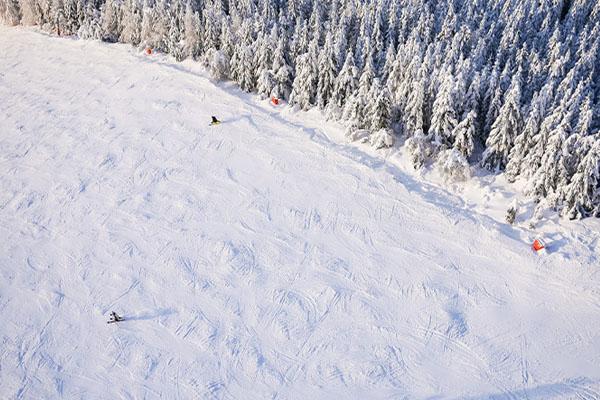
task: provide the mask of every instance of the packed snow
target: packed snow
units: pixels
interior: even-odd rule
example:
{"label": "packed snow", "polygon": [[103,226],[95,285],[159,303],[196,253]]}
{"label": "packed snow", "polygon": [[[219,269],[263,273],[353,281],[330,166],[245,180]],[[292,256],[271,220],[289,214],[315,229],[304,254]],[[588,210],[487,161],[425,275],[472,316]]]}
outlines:
{"label": "packed snow", "polygon": [[[0,26],[0,311],[0,397],[23,399],[79,398],[368,399],[600,399],[600,247],[597,221],[549,221],[532,231],[523,224],[512,227],[500,220],[492,200],[487,205],[477,197],[512,196],[494,180],[477,179],[488,187],[455,190],[434,184],[404,168],[400,150],[379,151],[345,142],[339,128],[315,113],[294,112],[240,92],[232,84],[212,82],[196,62],[177,63],[162,55],[148,55],[129,46],[52,37],[33,30]],[[529,246],[538,233],[548,245],[546,255],[535,254]],[[107,325],[109,312],[115,311],[127,320]],[[210,115],[216,115],[223,123],[210,128]]]}

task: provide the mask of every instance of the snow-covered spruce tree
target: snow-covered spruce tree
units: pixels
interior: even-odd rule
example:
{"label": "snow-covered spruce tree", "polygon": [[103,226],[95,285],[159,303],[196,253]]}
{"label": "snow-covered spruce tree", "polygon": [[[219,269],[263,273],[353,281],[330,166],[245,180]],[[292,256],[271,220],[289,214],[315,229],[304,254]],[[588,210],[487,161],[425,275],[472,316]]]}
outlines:
{"label": "snow-covered spruce tree", "polygon": [[299,57],[296,69],[296,75],[292,87],[292,91],[290,95],[290,103],[299,106],[302,110],[307,110],[310,106],[315,104],[316,91],[317,87],[317,71],[316,58],[317,46],[316,41],[312,41],[310,46],[309,51],[303,55]]}
{"label": "snow-covered spruce tree", "polygon": [[220,49],[220,41],[222,24],[226,21],[222,14],[221,7],[212,1],[211,0],[202,10],[202,19],[204,22],[204,49]]}
{"label": "snow-covered spruce tree", "polygon": [[254,41],[252,36],[250,24],[245,22],[242,27],[240,36],[234,49],[234,53],[231,60],[231,76],[239,85],[242,90],[249,92],[253,91],[256,87],[255,74]]}
{"label": "snow-covered spruce tree", "polygon": [[231,25],[229,18],[223,18],[222,22],[221,31],[220,29],[221,35],[219,41],[219,48],[224,55],[230,60],[230,65],[234,64],[238,61],[233,59],[233,64],[231,61],[234,56],[236,44],[237,37],[232,33],[230,25]]}
{"label": "snow-covered spruce tree", "polygon": [[587,148],[584,155],[577,167],[577,171],[572,178],[570,183],[565,189],[564,214],[572,219],[577,218],[584,218],[590,216],[600,216],[600,138],[597,133],[596,137],[587,137],[583,139],[582,147]]}
{"label": "snow-covered spruce tree", "polygon": [[81,24],[80,19],[80,12],[82,12],[79,7],[78,0],[64,0],[63,6],[64,12],[63,10],[64,19],[63,30],[62,35],[70,35],[75,34],[78,30]]}
{"label": "snow-covered spruce tree", "polygon": [[335,87],[335,81],[338,71],[334,52],[332,36],[330,34],[326,36],[324,48],[321,52],[318,58],[317,100],[317,104],[319,108],[324,109],[332,97]]}
{"label": "snow-covered spruce tree", "polygon": [[5,21],[3,22],[9,25],[12,26],[18,25],[21,21],[21,8],[17,0],[0,0],[0,22]]}
{"label": "snow-covered spruce tree", "polygon": [[392,44],[388,45],[386,52],[381,74],[381,79],[386,83],[392,71],[396,60],[396,51],[395,47],[392,42]]}
{"label": "snow-covered spruce tree", "polygon": [[587,95],[580,108],[579,119],[576,127],[575,132],[582,137],[587,136],[591,132],[594,120],[594,112],[591,97],[591,95]]}
{"label": "snow-covered spruce tree", "polygon": [[461,122],[456,127],[452,135],[454,138],[454,143],[453,147],[461,153],[464,158],[468,160],[473,153],[476,134],[476,126],[478,118],[476,110],[471,110]]}
{"label": "snow-covered spruce tree", "polygon": [[213,48],[209,48],[206,52],[204,56],[204,62],[212,78],[216,80],[224,80],[230,78],[230,70],[229,59],[222,50],[217,50]]}
{"label": "snow-covered spruce tree", "polygon": [[371,131],[377,131],[381,129],[388,128],[390,125],[390,96],[386,87],[382,85],[379,79],[375,77],[367,98],[375,100],[367,103],[365,110],[366,114],[365,116],[368,122],[368,126]]}
{"label": "snow-covered spruce tree", "polygon": [[299,18],[296,22],[295,27],[294,33],[293,33],[290,47],[292,59],[295,60],[299,60],[300,56],[307,53],[309,46],[310,42],[307,21]]}
{"label": "snow-covered spruce tree", "polygon": [[453,77],[450,73],[446,73],[439,92],[433,104],[431,125],[428,134],[432,139],[434,146],[439,149],[445,149],[452,146],[454,139],[452,135],[457,124],[454,96],[454,86],[455,82]]}
{"label": "snow-covered spruce tree", "polygon": [[199,13],[192,8],[191,2],[188,1],[186,5],[184,19],[184,27],[183,36],[185,44],[184,49],[185,54],[189,57],[196,59],[199,57],[203,49],[201,33],[201,23]]}
{"label": "snow-covered spruce tree", "polygon": [[100,39],[101,36],[100,13],[93,5],[92,3],[88,3],[85,7],[84,11],[84,15],[83,22],[81,26],[78,31],[78,36],[84,39],[91,39],[95,40]]}
{"label": "snow-covered spruce tree", "polygon": [[504,96],[504,92],[501,85],[495,82],[493,75],[486,91],[483,102],[485,114],[484,123],[481,138],[485,141],[491,132],[492,126],[499,116],[502,105],[502,99]]}
{"label": "snow-covered spruce tree", "polygon": [[168,35],[165,41],[166,48],[169,54],[171,54],[177,61],[181,61],[186,57],[184,35],[184,7],[181,0],[175,0],[171,2],[169,10],[169,16]]}
{"label": "snow-covered spruce tree", "polygon": [[153,28],[152,41],[148,45],[162,52],[168,52],[167,44],[169,39],[169,28],[171,16],[169,12],[169,3],[165,0],[156,0],[153,10],[153,22],[152,26]]}
{"label": "snow-covered spruce tree", "polygon": [[65,23],[64,10],[64,5],[63,0],[50,0],[49,18],[47,24],[45,24],[46,29],[59,36],[63,34],[64,30]]}
{"label": "snow-covered spruce tree", "polygon": [[538,131],[531,139],[531,145],[528,152],[524,158],[521,167],[521,175],[528,178],[531,185],[539,180],[535,176],[542,164],[542,160],[546,151],[549,141],[551,132],[555,129],[557,125],[563,121],[567,112],[563,107],[559,107],[547,114],[542,122]]}
{"label": "snow-covered spruce tree", "polygon": [[141,38],[142,12],[141,7],[138,0],[126,0],[123,5],[122,32],[119,40],[125,43],[129,43],[135,46],[139,45]]}
{"label": "snow-covered spruce tree", "polygon": [[459,150],[455,148],[442,150],[439,155],[436,162],[436,167],[440,173],[440,174],[446,181],[451,182],[466,181],[471,175],[471,169],[467,160]]}
{"label": "snow-covered spruce tree", "polygon": [[260,74],[257,81],[257,91],[260,96],[264,98],[270,97],[273,91],[273,89],[276,85],[275,77],[273,75],[272,70],[268,69],[263,69]]}
{"label": "snow-covered spruce tree", "polygon": [[249,45],[250,46],[245,46],[242,50],[241,65],[245,66],[241,69],[238,81],[239,85],[241,89],[247,92],[251,92],[255,90],[256,86],[255,76],[254,69],[254,60],[253,47]]}
{"label": "snow-covered spruce tree", "polygon": [[273,64],[273,72],[275,83],[271,93],[271,95],[277,97],[277,98],[288,99],[290,95],[293,81],[292,80],[292,69],[286,58],[286,51],[284,39],[280,38],[276,49],[274,53]]}
{"label": "snow-covered spruce tree", "polygon": [[347,53],[351,48],[349,50],[349,45],[348,40],[350,36],[351,26],[351,16],[347,13],[343,13],[339,22],[337,25],[337,29],[333,30],[334,40],[334,50],[336,57],[336,65],[341,65],[345,62]]}
{"label": "snow-covered spruce tree", "polygon": [[332,95],[332,101],[330,101],[329,106],[328,114],[335,118],[339,118],[341,114],[344,105],[352,94],[358,89],[358,70],[354,63],[354,57],[352,51],[348,51],[346,58],[342,68],[335,82],[335,86]]}
{"label": "snow-covered spruce tree", "polygon": [[373,82],[376,76],[375,73],[375,68],[372,57],[368,55],[364,63],[364,67],[358,82],[358,91],[360,96],[363,100],[365,104],[370,101],[369,96]]}
{"label": "snow-covered spruce tree", "polygon": [[156,18],[154,9],[152,8],[150,0],[144,0],[142,8],[142,20],[140,34],[140,44],[145,45],[143,46],[153,47],[155,42],[157,42],[155,35],[154,26]]}
{"label": "snow-covered spruce tree", "polygon": [[254,59],[253,63],[255,68],[254,72],[257,78],[261,75],[264,70],[268,70],[272,68],[273,58],[273,46],[271,42],[271,37],[260,30],[256,39],[253,44],[253,45],[256,50],[254,53]]}
{"label": "snow-covered spruce tree", "polygon": [[518,203],[516,199],[511,203],[511,204],[507,210],[507,212],[505,218],[506,222],[512,225],[514,224],[518,210]]}
{"label": "snow-covered spruce tree", "polygon": [[118,3],[114,0],[106,0],[101,9],[101,18],[102,40],[109,42],[117,42],[121,34],[121,19],[122,21],[121,9]]}
{"label": "snow-covered spruce tree", "polygon": [[[44,22],[44,16],[40,4],[38,0],[19,0],[18,3],[20,7],[21,17],[20,23],[24,25],[42,25]],[[84,14],[84,9],[83,4],[80,4],[81,10],[80,21],[83,21]],[[0,1],[0,8],[2,8],[3,1]],[[3,0],[7,2],[3,4],[7,4],[10,2],[7,0]],[[1,19],[2,11],[0,11],[0,23]],[[8,24],[11,25],[10,21]]]}
{"label": "snow-covered spruce tree", "polygon": [[530,110],[521,133],[517,135],[514,145],[510,151],[509,158],[506,168],[506,176],[509,182],[514,182],[521,173],[522,164],[528,155],[533,144],[532,141],[538,135],[542,121],[543,121],[545,112],[549,87],[535,95],[531,105]]}
{"label": "snow-covered spruce tree", "polygon": [[431,153],[431,147],[424,131],[424,121],[425,91],[423,81],[419,78],[414,81],[412,85],[412,95],[407,104],[404,116],[404,134],[409,138],[406,142],[406,146],[409,153],[412,164],[415,169],[421,168]]}
{"label": "snow-covered spruce tree", "polygon": [[483,154],[481,163],[483,167],[493,171],[503,170],[506,166],[508,162],[508,156],[516,138],[521,131],[522,127],[522,118],[520,101],[521,97],[521,87],[518,73],[514,78],[510,88],[506,95],[505,101],[499,112],[499,114],[491,128],[490,133],[486,142],[486,149]]}
{"label": "snow-covered spruce tree", "polygon": [[392,146],[394,142],[393,134],[390,128],[390,95],[386,87],[381,84],[379,79],[375,77],[369,95],[369,99],[375,99],[375,101],[370,101],[367,105],[365,111],[365,117],[368,122],[368,126],[372,133],[369,139],[372,146],[377,149]]}
{"label": "snow-covered spruce tree", "polygon": [[567,168],[565,157],[564,149],[568,138],[571,134],[571,129],[570,122],[572,118],[571,114],[567,112],[562,119],[549,133],[549,140],[541,159],[541,163],[532,180],[529,189],[530,193],[539,198],[540,197],[548,198],[549,203],[556,208],[562,202],[561,194],[570,177]]}
{"label": "snow-covered spruce tree", "polygon": [[370,101],[371,89],[375,76],[374,66],[371,57],[367,55],[364,68],[358,82],[357,90],[348,98],[343,110],[342,119],[346,121],[347,125],[346,135],[352,140],[367,140],[369,133],[369,120],[366,114],[366,108]]}

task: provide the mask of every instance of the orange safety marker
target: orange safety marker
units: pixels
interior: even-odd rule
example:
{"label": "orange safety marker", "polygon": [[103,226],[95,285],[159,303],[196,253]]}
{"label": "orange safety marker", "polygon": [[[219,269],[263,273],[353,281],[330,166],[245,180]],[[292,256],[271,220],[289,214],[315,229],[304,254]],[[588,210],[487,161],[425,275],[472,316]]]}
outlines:
{"label": "orange safety marker", "polygon": [[545,249],[545,245],[541,239],[535,239],[532,245],[533,250],[537,252],[539,252]]}

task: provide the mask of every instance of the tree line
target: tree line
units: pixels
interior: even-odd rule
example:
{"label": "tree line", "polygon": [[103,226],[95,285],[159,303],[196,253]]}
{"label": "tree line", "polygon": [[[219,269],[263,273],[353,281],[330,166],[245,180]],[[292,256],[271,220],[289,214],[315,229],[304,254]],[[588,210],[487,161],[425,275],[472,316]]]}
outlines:
{"label": "tree line", "polygon": [[281,98],[303,110],[318,106],[328,117],[345,123],[350,138],[367,142],[378,148],[392,146],[395,140],[403,140],[415,169],[437,162],[449,176],[466,178],[470,166],[477,164],[493,172],[504,173],[509,181],[525,180],[527,193],[538,202],[537,214],[551,207],[569,219],[600,215],[600,4],[595,0],[187,0],[0,0],[0,16],[8,25],[29,24],[59,34],[149,47],[172,55],[178,60],[192,58],[203,62],[215,78],[233,80],[245,91]]}

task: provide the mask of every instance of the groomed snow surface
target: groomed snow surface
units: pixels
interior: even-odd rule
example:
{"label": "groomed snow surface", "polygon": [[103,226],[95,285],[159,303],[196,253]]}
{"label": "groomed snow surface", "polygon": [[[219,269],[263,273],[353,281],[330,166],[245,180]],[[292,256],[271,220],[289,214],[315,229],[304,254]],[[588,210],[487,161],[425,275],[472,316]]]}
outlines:
{"label": "groomed snow surface", "polygon": [[[24,28],[0,27],[0,397],[4,399],[153,399],[157,398],[294,399],[600,399],[600,286],[597,224],[582,221],[553,226],[547,254],[539,257],[529,247],[533,232],[521,227],[513,228],[466,204],[460,198],[408,172],[381,153],[339,140],[339,129],[307,114],[276,108],[227,84],[211,82],[195,62],[176,63],[159,55],[147,56],[133,47],[53,37]],[[111,310],[126,317],[125,323],[105,324]],[[217,115],[224,123],[209,128],[210,115]]]}

